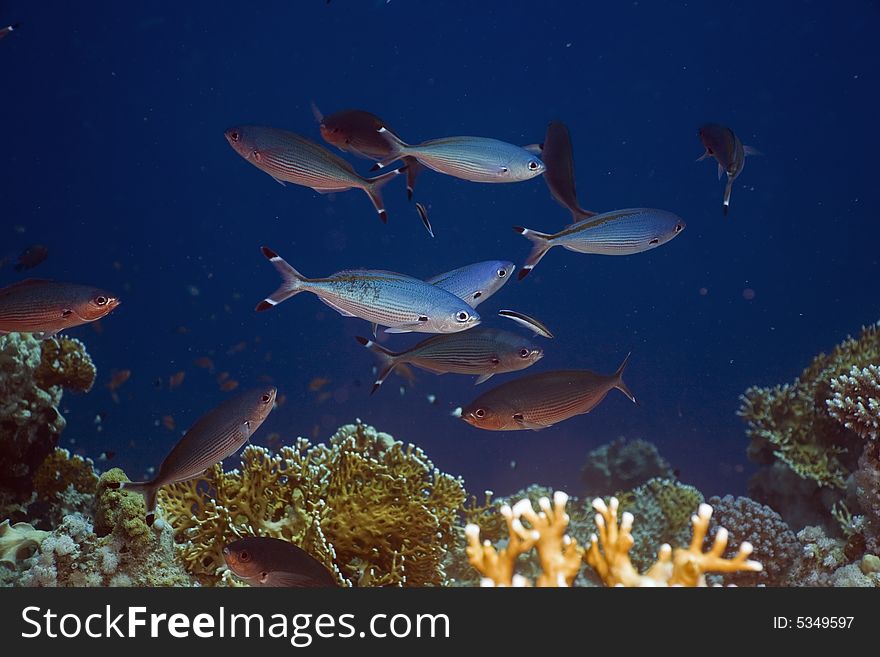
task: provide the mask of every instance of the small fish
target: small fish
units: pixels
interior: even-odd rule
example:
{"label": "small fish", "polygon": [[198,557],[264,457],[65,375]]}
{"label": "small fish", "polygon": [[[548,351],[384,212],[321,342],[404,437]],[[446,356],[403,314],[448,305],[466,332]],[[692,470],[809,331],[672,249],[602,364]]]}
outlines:
{"label": "small fish", "polygon": [[[342,150],[369,159],[380,160],[392,154],[392,149],[387,140],[378,132],[380,128],[391,129],[384,121],[374,114],[361,110],[343,110],[324,117],[313,102],[312,111],[319,124],[321,136],[326,142]],[[404,157],[403,162],[406,167],[408,199],[412,199],[417,176],[425,168],[413,157]]]}
{"label": "small fish", "polygon": [[309,383],[308,388],[310,392],[318,392],[331,382],[331,379],[324,377],[314,377]]}
{"label": "small fish", "polygon": [[235,453],[243,446],[260,426],[272,410],[277,390],[273,386],[246,392],[224,402],[201,418],[191,427],[163,460],[156,475],[148,481],[116,483],[114,488],[123,488],[142,493],[145,497],[147,510],[146,523],[151,526],[155,518],[156,496],[158,489],[165,485],[189,480],[200,476],[205,470]]}
{"label": "small fish", "polygon": [[727,177],[723,200],[723,213],[727,217],[733,183],[743,170],[746,156],[760,154],[757,150],[749,146],[745,146],[731,129],[718,124],[707,124],[698,129],[698,135],[706,150],[696,161],[701,161],[712,156],[717,162],[719,180],[725,172]]}
{"label": "small fish", "polygon": [[219,385],[228,379],[230,375],[229,372],[224,371],[224,372],[219,373],[217,376],[217,381]]}
{"label": "small fish", "polygon": [[227,544],[223,549],[224,560],[231,571],[237,576],[252,586],[259,587],[337,587],[338,585],[331,573],[316,559],[294,544],[284,540],[268,537],[245,537]]}
{"label": "small fish", "polygon": [[461,410],[461,419],[478,428],[491,431],[540,430],[577,415],[588,413],[599,404],[612,389],[617,388],[636,404],[636,399],[623,381],[622,376],[629,360],[629,354],[613,375],[604,375],[585,370],[550,371],[525,376],[503,384],[484,394]]}
{"label": "small fish", "polygon": [[120,303],[120,299],[109,292],[94,287],[41,279],[26,279],[0,289],[0,333],[13,332],[26,332],[40,334],[42,338],[50,337],[61,331],[100,319],[115,309]]}
{"label": "small fish", "polygon": [[417,145],[408,145],[386,128],[382,127],[377,131],[387,139],[393,153],[375,165],[372,170],[383,168],[406,156],[412,156],[425,166],[435,171],[473,182],[494,183],[508,183],[525,181],[542,174],[546,166],[537,156],[518,146],[490,138],[462,136],[430,140]]}
{"label": "small fish", "polygon": [[421,332],[430,333],[451,333],[469,329],[480,323],[480,316],[472,307],[444,289],[406,275],[380,270],[347,270],[338,272],[326,278],[310,279],[303,276],[271,249],[262,246],[263,255],[272,263],[283,278],[283,283],[275,292],[256,306],[256,311],[265,311],[301,292],[312,292],[327,305],[346,317],[357,317],[387,328],[387,333]]}
{"label": "small fish", "polygon": [[162,426],[169,431],[175,431],[176,427],[176,423],[172,415],[166,415],[162,417]]}
{"label": "small fish", "polygon": [[213,360],[209,357],[205,356],[206,357],[200,357],[195,360],[194,363],[199,368],[208,370],[209,373],[214,373],[215,367]]}
{"label": "small fish", "polygon": [[177,372],[169,378],[169,382],[168,385],[170,391],[178,387],[182,384],[184,380],[186,375],[185,371],[182,370]]}
{"label": "small fish", "polygon": [[550,339],[554,338],[553,334],[546,325],[536,319],[522,313],[511,310],[499,310],[498,315],[512,320],[525,327],[531,330],[537,335]]}
{"label": "small fish", "polygon": [[229,379],[220,384],[220,389],[225,392],[229,392],[235,390],[239,386],[239,382],[233,379]]}
{"label": "small fish", "polygon": [[14,31],[19,29],[21,25],[20,23],[15,23],[17,24],[8,25],[4,27],[0,28],[0,40],[1,40],[10,34]]}
{"label": "small fish", "polygon": [[668,211],[644,208],[636,208],[607,212],[573,224],[554,234],[546,234],[518,226],[513,229],[533,242],[534,246],[518,276],[521,281],[537,264],[551,247],[558,246],[578,253],[609,255],[631,255],[649,250],[666,243],[678,235],[687,226],[681,218]]}
{"label": "small fish", "polygon": [[321,146],[297,134],[273,128],[254,126],[242,126],[228,129],[224,134],[231,147],[243,158],[281,183],[287,182],[312,188],[320,193],[343,192],[354,188],[361,189],[370,197],[381,220],[386,223],[387,215],[380,191],[381,187],[405,169],[401,168],[371,179],[365,178],[356,173],[349,163]]}
{"label": "small fish", "polygon": [[512,262],[491,260],[476,263],[431,277],[426,282],[441,288],[465,301],[474,308],[497,292],[510,278],[516,268]]}
{"label": "small fish", "polygon": [[122,370],[113,370],[111,376],[111,380],[106,384],[106,388],[111,391],[114,391],[120,387],[126,382],[128,381],[131,375],[131,370],[127,369]]}
{"label": "small fish", "polygon": [[45,261],[48,256],[49,252],[47,247],[41,244],[36,244],[25,249],[18,258],[17,263],[14,268],[17,271],[24,271],[35,267]]}
{"label": "small fish", "polygon": [[110,461],[115,457],[116,453],[113,451],[103,451],[97,456],[97,461],[102,462]]}
{"label": "small fish", "polygon": [[243,351],[247,348],[247,341],[242,341],[230,347],[227,351],[225,355],[234,355]]}
{"label": "small fish", "polygon": [[366,338],[356,337],[357,341],[378,356],[380,365],[371,393],[375,393],[395,367],[404,363],[438,374],[452,373],[473,375],[477,376],[476,384],[480,384],[497,374],[522,370],[534,364],[543,357],[543,350],[522,337],[499,329],[479,327],[465,332],[435,336],[424,340],[408,350],[396,353]]}
{"label": "small fish", "polygon": [[573,223],[593,216],[597,213],[582,209],[577,198],[575,179],[572,143],[567,126],[561,122],[550,122],[548,126],[543,144],[536,147],[525,147],[531,152],[536,152],[542,159],[546,167],[544,179],[554,199],[572,212]]}
{"label": "small fish", "polygon": [[416,202],[415,206],[421,220],[427,231],[432,238],[435,236],[428,215],[427,210],[423,204],[419,202]]}

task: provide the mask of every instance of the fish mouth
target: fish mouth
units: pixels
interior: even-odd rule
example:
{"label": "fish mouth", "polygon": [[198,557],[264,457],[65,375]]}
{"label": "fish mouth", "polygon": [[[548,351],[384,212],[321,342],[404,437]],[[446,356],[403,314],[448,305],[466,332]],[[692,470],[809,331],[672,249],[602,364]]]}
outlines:
{"label": "fish mouth", "polygon": [[532,350],[530,354],[533,362],[537,362],[539,360],[543,358],[544,354],[543,349],[538,348]]}

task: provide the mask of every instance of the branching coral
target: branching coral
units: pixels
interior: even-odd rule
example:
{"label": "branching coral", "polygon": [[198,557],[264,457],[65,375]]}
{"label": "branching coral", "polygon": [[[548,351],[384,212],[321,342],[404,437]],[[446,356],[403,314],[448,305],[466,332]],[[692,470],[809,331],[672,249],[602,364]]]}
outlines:
{"label": "branching coral", "polygon": [[634,519],[632,514],[624,512],[618,524],[618,500],[612,497],[607,506],[601,498],[596,498],[592,504],[597,513],[595,519],[598,535],[592,535],[585,557],[587,562],[608,586],[650,587],[657,586],[706,586],[705,573],[713,572],[760,571],[761,563],[747,559],[753,548],[747,543],[743,543],[732,559],[722,557],[727,547],[728,535],[724,528],[719,528],[709,552],[703,552],[703,543],[710,524],[712,509],[708,504],[701,504],[697,515],[692,516],[693,536],[689,547],[672,549],[668,544],[663,544],[659,549],[656,563],[643,574],[639,574],[628,556],[634,544],[632,530]]}
{"label": "branching coral", "polygon": [[524,499],[512,506],[503,505],[500,511],[507,524],[509,538],[506,546],[498,551],[489,540],[480,541],[480,526],[469,523],[465,529],[468,545],[466,551],[470,563],[483,576],[482,585],[487,586],[530,586],[529,580],[513,573],[519,556],[536,548],[542,571],[536,582],[537,587],[571,586],[580,569],[584,551],[567,533],[570,518],[565,510],[568,499],[566,493],[554,492],[552,506],[549,498],[543,496],[539,501],[540,512],[535,511],[530,500]]}
{"label": "branching coral", "polygon": [[334,572],[342,585],[443,585],[447,580],[441,563],[446,549],[454,539],[457,516],[466,496],[460,479],[439,472],[420,448],[400,442],[361,423],[344,426],[324,445],[312,445],[302,437],[292,446],[282,447],[276,455],[263,448],[251,446],[242,451],[240,468],[225,473],[219,465],[208,472],[202,482],[188,482],[167,487],[159,494],[160,505],[177,534],[181,556],[190,571],[206,584],[219,583],[225,568],[221,552],[223,545],[239,536],[256,535],[282,538],[300,546]]}
{"label": "branching coral", "polygon": [[47,339],[41,343],[41,354],[40,363],[34,373],[35,380],[40,387],[47,389],[52,386],[60,386],[68,390],[80,392],[89,392],[93,386],[96,378],[96,368],[84,345],[80,340],[64,336]]}
{"label": "branching coral", "polygon": [[12,526],[8,520],[4,520],[0,525],[0,565],[5,563],[11,566],[16,566],[21,559],[23,554],[32,549],[38,547],[43,540],[49,533],[44,531],[37,530],[31,525],[27,523],[17,523]]}
{"label": "branching coral", "polygon": [[755,460],[763,460],[767,451],[786,464],[801,477],[814,481],[820,486],[843,488],[847,477],[853,468],[859,445],[857,436],[839,423],[830,415],[827,400],[833,398],[832,380],[850,371],[854,367],[861,368],[880,362],[880,324],[875,324],[863,329],[858,339],[849,338],[839,345],[828,355],[820,354],[793,384],[768,388],[751,387],[744,393],[739,414],[749,422],[748,432],[752,440],[750,455]]}
{"label": "branching coral", "polygon": [[581,477],[586,486],[586,493],[591,496],[602,496],[612,494],[616,491],[634,488],[653,478],[673,478],[673,472],[671,466],[659,453],[657,449],[652,443],[640,439],[628,441],[624,438],[619,438],[590,452],[581,471]]}
{"label": "branching coral", "polygon": [[832,378],[830,382],[832,397],[826,401],[829,415],[862,438],[877,439],[880,434],[880,368],[876,365],[869,365],[861,369],[856,366],[852,367],[849,373]]}

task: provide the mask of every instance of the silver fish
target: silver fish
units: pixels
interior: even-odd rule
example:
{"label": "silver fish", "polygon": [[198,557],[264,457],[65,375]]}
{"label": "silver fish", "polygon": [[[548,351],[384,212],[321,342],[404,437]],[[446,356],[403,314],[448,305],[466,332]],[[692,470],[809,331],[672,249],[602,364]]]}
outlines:
{"label": "silver fish", "polygon": [[388,221],[380,191],[381,187],[405,169],[397,169],[372,179],[365,178],[357,173],[349,163],[325,148],[298,134],[274,128],[258,126],[240,126],[228,129],[224,134],[230,145],[241,157],[269,175],[282,185],[287,182],[308,187],[320,193],[343,192],[354,188],[363,190],[369,197],[383,222]]}
{"label": "silver fish", "polygon": [[685,228],[686,224],[681,218],[668,211],[645,208],[637,208],[608,212],[577,222],[554,234],[546,234],[520,227],[513,229],[533,242],[534,246],[518,276],[520,280],[526,276],[552,247],[557,246],[580,253],[610,255],[629,255],[643,252],[657,247],[673,239]]}
{"label": "silver fish", "polygon": [[521,147],[498,140],[480,137],[460,136],[430,140],[417,145],[406,144],[392,132],[383,127],[378,130],[389,142],[393,153],[376,164],[372,170],[384,167],[406,156],[412,156],[425,166],[435,171],[473,182],[504,183],[525,181],[542,174],[545,169],[543,162],[536,156]]}
{"label": "silver fish", "polygon": [[490,260],[467,265],[460,268],[430,277],[426,282],[446,290],[475,308],[499,290],[510,278],[515,269],[515,265],[510,261]]}
{"label": "silver fish", "polygon": [[303,277],[275,252],[262,246],[262,253],[275,267],[285,281],[276,291],[256,306],[256,311],[264,311],[301,292],[307,291],[316,295],[327,305],[346,317],[358,317],[386,328],[387,333],[422,332],[427,333],[450,333],[467,330],[479,324],[480,316],[472,307],[445,290],[415,278],[398,273],[380,270],[344,270],[325,278],[311,279]]}
{"label": "silver fish", "polygon": [[243,393],[224,402],[198,420],[172,449],[162,462],[155,477],[148,481],[114,483],[112,487],[128,489],[142,493],[145,497],[147,510],[146,523],[152,526],[155,516],[156,498],[158,490],[163,486],[196,478],[209,468],[235,453],[245,444],[264,421],[273,408],[277,391],[275,387],[266,387]]}
{"label": "silver fish", "polygon": [[534,364],[543,357],[543,350],[518,335],[498,329],[480,327],[461,333],[433,336],[402,352],[396,353],[375,342],[359,336],[357,341],[375,353],[380,360],[379,371],[371,393],[377,390],[396,366],[406,363],[437,374],[451,373],[477,375],[476,385],[482,383],[496,374],[522,370]]}

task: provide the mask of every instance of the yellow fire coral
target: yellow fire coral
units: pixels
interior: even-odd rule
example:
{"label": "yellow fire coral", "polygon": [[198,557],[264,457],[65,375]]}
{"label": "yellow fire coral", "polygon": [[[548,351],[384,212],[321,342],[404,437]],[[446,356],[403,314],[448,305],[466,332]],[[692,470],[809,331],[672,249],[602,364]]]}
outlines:
{"label": "yellow fire coral", "polygon": [[[556,587],[571,586],[580,568],[584,550],[567,533],[570,518],[564,509],[569,499],[564,492],[558,491],[554,493],[552,506],[549,498],[543,497],[539,499],[540,512],[536,512],[528,499],[523,499],[512,507],[503,504],[500,511],[508,526],[509,538],[506,546],[498,550],[487,540],[480,542],[480,527],[475,524],[468,524],[465,529],[468,544],[466,550],[469,562],[482,576],[482,586],[531,586],[527,579],[513,573],[519,555],[529,552],[534,547],[537,551],[542,571],[536,582],[537,587]],[[522,519],[528,523],[528,527],[523,524]]]}
{"label": "yellow fire coral", "polygon": [[265,448],[250,446],[242,452],[240,468],[225,473],[219,465],[207,472],[204,480],[175,484],[160,491],[159,501],[165,516],[177,533],[181,555],[190,572],[208,585],[220,582],[225,568],[221,552],[224,544],[240,536],[255,535],[283,538],[300,546],[334,572],[341,585],[440,585],[446,583],[441,559],[453,538],[457,515],[466,496],[460,479],[439,472],[420,448],[400,442],[360,423],[343,427],[324,445],[312,445],[303,437],[273,454]]}
{"label": "yellow fire coral", "polygon": [[833,398],[831,380],[850,371],[853,366],[860,367],[880,363],[880,322],[863,329],[858,339],[849,338],[835,348],[829,355],[818,355],[793,384],[768,388],[751,387],[744,393],[739,414],[749,422],[748,432],[754,444],[749,449],[755,454],[768,446],[775,457],[781,460],[802,478],[813,480],[821,486],[844,488],[846,479],[853,467],[842,457],[854,443],[854,435],[829,415],[826,400]]}
{"label": "yellow fire coral", "polygon": [[44,389],[53,386],[60,386],[68,390],[82,392],[89,392],[94,384],[96,377],[96,368],[84,345],[80,340],[64,336],[44,340],[41,344],[41,352],[40,363],[34,374],[35,381]]}
{"label": "yellow fire coral", "polygon": [[54,452],[47,457],[35,472],[34,479],[34,489],[39,499],[51,502],[55,501],[56,497],[71,485],[77,493],[88,494],[94,494],[97,488],[98,478],[93,466],[93,462],[78,455],[71,455],[68,450],[61,448],[56,448]]}
{"label": "yellow fire coral", "polygon": [[753,550],[749,543],[741,544],[739,551],[731,560],[722,557],[727,546],[728,534],[727,529],[719,528],[712,546],[708,552],[703,552],[703,543],[709,528],[713,508],[707,504],[701,504],[697,515],[692,516],[693,536],[689,547],[672,549],[667,543],[659,548],[657,562],[643,574],[639,574],[629,558],[629,552],[633,545],[632,529],[634,520],[632,514],[624,512],[618,524],[618,499],[612,498],[607,506],[601,498],[593,500],[593,506],[597,513],[595,518],[598,534],[591,537],[585,559],[607,586],[647,587],[666,586],[706,586],[705,572],[761,571],[761,563],[747,559]]}

